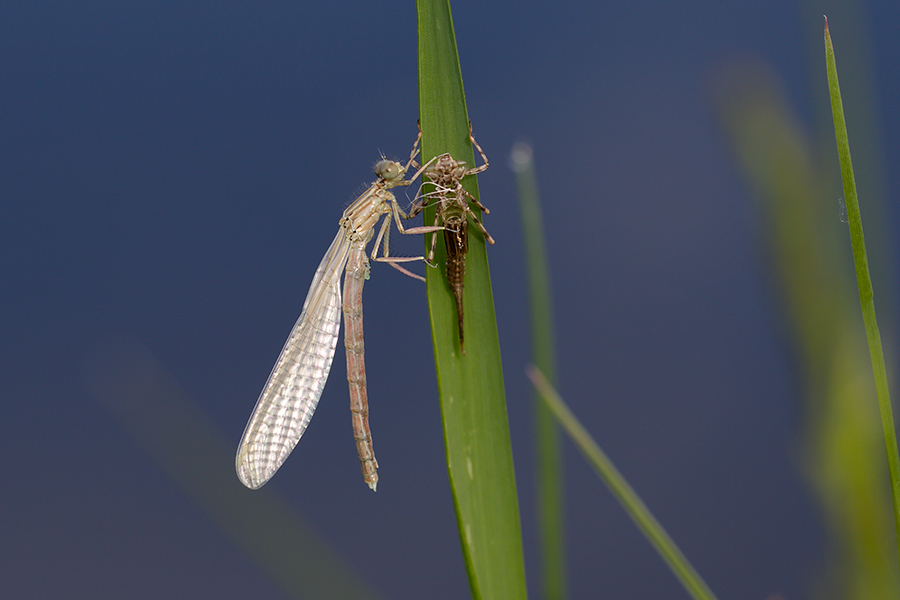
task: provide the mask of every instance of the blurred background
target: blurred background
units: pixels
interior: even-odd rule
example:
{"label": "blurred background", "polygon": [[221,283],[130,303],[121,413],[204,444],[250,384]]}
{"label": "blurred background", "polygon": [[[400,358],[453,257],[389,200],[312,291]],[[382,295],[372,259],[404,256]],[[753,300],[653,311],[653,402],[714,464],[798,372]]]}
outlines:
{"label": "blurred background", "polygon": [[[5,598],[326,598],[306,572],[386,598],[465,598],[469,593],[447,480],[424,286],[384,265],[373,265],[364,300],[371,424],[382,477],[375,495],[362,483],[351,435],[344,358],[340,346],[314,421],[287,463],[260,493],[244,489],[233,474],[233,456],[241,433],[345,208],[374,178],[371,167],[379,157],[406,158],[417,131],[415,8],[412,3],[190,2],[36,2],[0,4],[0,397],[3,405],[0,472],[0,594]],[[824,598],[864,580],[897,585],[892,522],[879,520],[877,493],[870,509],[845,509],[866,518],[877,575],[841,574],[842,554],[860,529],[830,503],[829,485],[854,492],[823,466],[834,439],[817,416],[838,388],[860,403],[864,424],[877,412],[856,300],[826,84],[821,14],[827,13],[835,45],[888,364],[893,367],[895,244],[887,234],[896,220],[900,118],[892,108],[900,87],[897,2],[758,2],[531,3],[452,3],[470,118],[492,166],[478,181],[495,245],[489,251],[504,368],[531,596],[540,597],[534,485],[533,394],[523,372],[530,359],[527,294],[515,177],[507,161],[515,141],[532,143],[542,198],[555,307],[559,390],[721,599]],[[564,443],[570,589],[572,598],[681,598],[687,595],[571,445]],[[861,456],[839,451],[849,470],[871,464],[876,485],[887,485],[879,423],[860,428]],[[836,342],[814,337],[824,331],[844,331],[842,378],[816,353]],[[392,254],[419,255],[421,239],[394,235]],[[847,282],[791,289],[810,272]],[[813,217],[777,211],[800,196]],[[845,298],[844,324],[819,307]],[[790,235],[811,228],[819,243]]]}

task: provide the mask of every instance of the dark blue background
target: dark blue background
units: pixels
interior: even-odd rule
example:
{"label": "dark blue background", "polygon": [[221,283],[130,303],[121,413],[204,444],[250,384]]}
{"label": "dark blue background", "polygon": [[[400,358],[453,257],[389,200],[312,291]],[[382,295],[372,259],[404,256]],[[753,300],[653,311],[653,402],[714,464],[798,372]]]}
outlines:
{"label": "dark blue background", "polygon": [[[89,350],[115,334],[139,339],[234,446],[300,306],[317,264],[333,237],[341,211],[373,178],[371,168],[380,153],[405,158],[414,139],[417,110],[415,11],[411,2],[37,2],[0,5],[0,299],[0,385],[3,431],[0,443],[0,594],[5,598],[278,598],[283,592],[185,494],[88,391],[82,365]],[[855,19],[849,9],[778,2],[689,2],[453,3],[454,17],[470,117],[493,166],[478,179],[495,245],[489,252],[504,364],[531,593],[539,598],[534,510],[531,391],[522,371],[530,359],[523,254],[514,178],[506,163],[513,142],[525,137],[534,144],[554,287],[561,392],[721,598],[758,599],[776,591],[802,598],[824,555],[819,512],[798,465],[800,391],[762,247],[759,217],[713,108],[715,79],[745,58],[770,64],[804,123],[813,128],[825,90],[821,13],[828,12],[841,67],[842,18]],[[376,264],[365,291],[367,360],[373,431],[382,469],[377,495],[362,485],[351,440],[342,351],[308,433],[272,484],[321,536],[387,598],[464,598],[468,590],[447,481],[423,285]],[[566,443],[570,569],[573,598],[679,598],[687,596],[577,453]],[[877,2],[861,9],[866,46],[853,49],[871,57],[885,167],[898,164],[900,124],[893,108],[900,84],[897,3]],[[394,238],[395,253],[419,254],[420,240]],[[897,170],[888,168],[887,195],[898,188]],[[854,93],[844,89],[844,101],[852,111]]]}

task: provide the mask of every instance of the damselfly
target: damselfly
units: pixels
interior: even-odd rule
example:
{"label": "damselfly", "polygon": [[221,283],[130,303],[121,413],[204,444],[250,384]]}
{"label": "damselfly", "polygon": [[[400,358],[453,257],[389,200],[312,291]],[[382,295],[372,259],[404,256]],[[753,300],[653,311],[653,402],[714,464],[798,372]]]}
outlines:
{"label": "damselfly", "polygon": [[[461,182],[464,177],[480,173],[488,169],[489,163],[484,152],[473,136],[470,122],[469,138],[484,162],[481,166],[468,168],[464,161],[457,161],[448,152],[436,157],[421,169],[422,174],[434,185],[434,189],[422,195],[420,200],[411,209],[409,218],[413,217],[434,202],[436,209],[434,225],[443,224],[446,249],[446,271],[449,284],[456,304],[458,320],[458,333],[461,353],[465,355],[464,342],[464,325],[463,294],[465,271],[465,258],[468,251],[468,216],[472,219],[488,243],[494,244],[494,240],[468,204],[469,199],[485,214],[491,212],[464,188]],[[433,263],[436,246],[437,234],[432,236],[431,245],[427,260]]]}
{"label": "damselfly", "polygon": [[[305,431],[320,398],[331,367],[340,326],[340,313],[343,308],[345,324],[345,344],[354,436],[365,482],[375,491],[378,478],[369,425],[363,348],[362,305],[362,289],[369,270],[366,247],[373,235],[375,226],[384,215],[371,256],[374,261],[387,262],[408,275],[421,279],[396,263],[421,260],[425,257],[390,257],[388,247],[391,217],[400,232],[410,234],[433,232],[443,228],[436,226],[404,229],[399,218],[408,218],[389,189],[410,184],[412,180],[405,179],[407,169],[414,163],[422,135],[420,131],[406,165],[383,159],[375,165],[376,181],[344,211],[337,234],[317,269],[299,318],[292,330],[262,391],[243,434],[236,457],[236,471],[242,483],[252,489],[258,489],[270,479],[287,458]],[[341,304],[340,275],[346,264],[344,300]],[[383,244],[382,257],[377,256],[378,248]]]}

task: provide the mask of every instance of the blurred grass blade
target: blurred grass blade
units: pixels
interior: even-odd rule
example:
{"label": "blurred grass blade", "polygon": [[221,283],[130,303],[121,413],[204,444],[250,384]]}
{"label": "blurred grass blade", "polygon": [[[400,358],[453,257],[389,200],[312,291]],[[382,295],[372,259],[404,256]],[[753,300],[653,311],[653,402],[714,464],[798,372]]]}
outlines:
{"label": "blurred grass blade", "polygon": [[900,463],[881,338],[877,323],[874,304],[874,293],[871,281],[855,181],[837,72],[833,46],[826,18],[824,31],[829,89],[849,227],[860,301],[875,381],[890,474],[895,526],[895,541],[900,547]]}
{"label": "blurred grass blade", "polygon": [[608,457],[583,427],[539,370],[533,366],[528,369],[527,373],[544,400],[581,452],[648,540],[661,556],[691,596],[698,600],[713,600],[715,596],[668,535]]}
{"label": "blurred grass blade", "polygon": [[206,514],[224,532],[257,563],[266,574],[294,598],[347,599],[374,599],[378,597],[298,516],[272,486],[253,492],[240,484],[234,471],[233,442],[228,443],[141,343],[130,338],[111,338],[88,351],[85,357],[85,381],[91,395],[115,414],[132,437]]}
{"label": "blurred grass blade", "polygon": [[814,484],[828,536],[824,550],[825,563],[812,576],[818,597],[857,600],[900,597],[900,581],[891,552],[894,545],[891,496],[884,473],[886,465],[878,413],[870,398],[875,396],[871,366],[860,321],[845,248],[844,230],[828,174],[816,168],[813,152],[799,120],[786,101],[784,91],[772,71],[756,63],[734,63],[722,72],[716,87],[721,123],[728,133],[739,164],[756,194],[762,223],[761,233],[778,287],[785,323],[790,331],[803,393],[802,454],[798,462]]}
{"label": "blurred grass blade", "polygon": [[[531,146],[521,142],[513,147],[510,159],[511,166],[516,175],[526,253],[526,268],[529,284],[533,361],[552,386],[556,386],[556,366],[549,270],[547,260],[540,202]],[[540,543],[543,598],[547,600],[561,600],[567,597],[563,472],[563,466],[557,422],[549,408],[535,393],[535,421],[538,499],[537,515]]]}
{"label": "blurred grass blade", "polygon": [[[466,318],[466,356],[459,356],[455,306],[443,268],[428,269],[427,291],[450,482],[454,500],[461,543],[473,598],[512,600],[526,597],[526,590],[518,504],[512,458],[497,330],[484,240],[476,228],[470,226],[464,295]],[[464,93],[449,3],[445,0],[417,0],[420,123],[423,133],[421,161],[449,151],[455,159],[474,165]],[[478,197],[476,177],[467,177],[463,183],[472,196]],[[446,254],[443,243],[437,243],[436,263],[443,266]],[[434,208],[425,211],[425,224],[434,222]],[[490,157],[490,143],[481,142]],[[430,236],[426,236],[426,249],[430,243]]]}

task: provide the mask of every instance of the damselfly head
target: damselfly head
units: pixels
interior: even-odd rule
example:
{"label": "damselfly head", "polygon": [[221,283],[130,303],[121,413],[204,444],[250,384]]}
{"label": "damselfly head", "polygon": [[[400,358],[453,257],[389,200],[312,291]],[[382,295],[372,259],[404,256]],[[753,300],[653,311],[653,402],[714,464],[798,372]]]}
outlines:
{"label": "damselfly head", "polygon": [[446,171],[453,168],[453,166],[456,162],[452,157],[450,153],[444,153],[434,158],[429,166],[426,167],[425,172],[428,175],[432,176]]}
{"label": "damselfly head", "polygon": [[378,177],[387,181],[393,181],[401,178],[405,175],[405,171],[403,167],[400,163],[390,160],[384,159],[377,162],[374,168],[375,173]]}
{"label": "damselfly head", "polygon": [[468,169],[465,161],[458,161],[453,158],[450,153],[446,153],[437,157],[431,165],[426,168],[424,173],[436,184],[445,184],[448,188],[453,186],[467,174]]}

